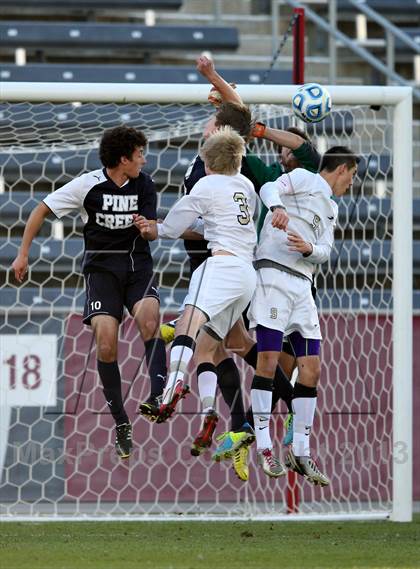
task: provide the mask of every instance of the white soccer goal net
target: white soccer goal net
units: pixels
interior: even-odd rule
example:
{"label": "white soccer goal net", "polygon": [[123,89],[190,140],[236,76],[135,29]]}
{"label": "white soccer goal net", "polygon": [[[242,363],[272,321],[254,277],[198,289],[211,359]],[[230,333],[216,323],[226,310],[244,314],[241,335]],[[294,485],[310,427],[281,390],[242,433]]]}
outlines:
{"label": "white soccer goal net", "polygon": [[[362,159],[352,193],[340,203],[335,248],[330,262],[319,269],[318,302],[323,330],[322,367],[318,412],[313,432],[316,457],[332,481],[330,488],[318,489],[299,478],[269,479],[256,465],[254,447],[250,453],[250,481],[238,482],[230,463],[212,464],[211,451],[198,458],[190,456],[190,443],[202,423],[193,367],[189,375],[193,393],[183,402],[181,410],[167,423],[153,426],[137,414],[138,402],[148,396],[148,381],[141,340],[128,315],[120,328],[119,358],[128,413],[134,424],[134,452],[128,463],[115,457],[113,421],[106,408],[96,369],[92,332],[82,325],[83,283],[79,270],[82,251],[82,223],[77,216],[47,222],[32,246],[28,279],[17,287],[9,268],[16,254],[28,215],[43,196],[76,176],[100,166],[96,149],[103,129],[123,123],[143,129],[149,138],[147,170],[156,180],[160,215],[180,196],[183,176],[199,145],[203,125],[211,113],[205,86],[159,85],[99,85],[7,84],[2,86],[0,114],[0,256],[3,269],[1,283],[0,513],[3,519],[137,519],[270,518],[345,517],[387,517],[403,521],[411,518],[412,459],[411,318],[412,289],[411,94],[408,88],[368,87],[331,88],[334,112],[318,126],[305,125],[320,152],[335,144],[350,146]],[[188,267],[182,241],[153,243],[154,262],[160,276],[163,320],[177,313],[187,285]],[[295,87],[238,87],[244,101],[251,104],[255,117],[279,128],[293,125],[289,102]],[[273,423],[275,445],[280,455],[285,409],[279,405]],[[275,147],[257,141],[251,149],[269,164],[278,159]],[[219,395],[218,408],[221,416],[217,432],[229,429],[229,412]],[[250,368],[238,361],[244,380],[244,397],[249,403]]]}

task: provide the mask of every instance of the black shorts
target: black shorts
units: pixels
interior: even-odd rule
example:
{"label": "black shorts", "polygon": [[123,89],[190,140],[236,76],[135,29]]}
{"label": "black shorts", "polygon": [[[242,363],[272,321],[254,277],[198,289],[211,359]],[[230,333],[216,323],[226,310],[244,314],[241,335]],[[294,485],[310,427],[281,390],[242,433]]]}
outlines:
{"label": "black shorts", "polygon": [[86,296],[84,309],[83,322],[89,326],[91,323],[91,318],[97,315],[109,315],[115,317],[120,323],[123,317],[124,305],[130,313],[137,302],[145,298],[155,298],[160,302],[157,281],[153,272],[147,271],[142,271],[115,273],[109,272],[96,271],[85,274]]}

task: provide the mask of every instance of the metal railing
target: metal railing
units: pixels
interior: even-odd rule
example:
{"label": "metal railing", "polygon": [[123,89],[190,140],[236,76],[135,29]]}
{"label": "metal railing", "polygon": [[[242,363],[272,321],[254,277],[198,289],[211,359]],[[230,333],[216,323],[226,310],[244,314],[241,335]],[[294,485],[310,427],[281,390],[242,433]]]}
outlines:
{"label": "metal railing", "polygon": [[[329,22],[319,15],[305,3],[294,0],[272,0],[272,6],[273,20],[278,18],[280,4],[287,4],[294,8],[304,8],[306,17],[318,27],[329,35],[329,83],[334,85],[336,81],[337,55],[336,57],[337,42],[346,47],[385,76],[389,83],[412,87],[412,83],[394,70],[395,54],[395,37],[399,39],[418,54],[420,53],[420,46],[409,36],[371,8],[357,0],[349,0],[350,3],[370,17],[387,31],[387,64],[383,63],[380,59],[372,54],[356,40],[349,37],[337,29],[337,17],[336,0],[328,0],[328,6]],[[413,86],[413,96],[416,101],[420,101],[420,89]],[[273,35],[275,32],[275,25],[273,21]]]}

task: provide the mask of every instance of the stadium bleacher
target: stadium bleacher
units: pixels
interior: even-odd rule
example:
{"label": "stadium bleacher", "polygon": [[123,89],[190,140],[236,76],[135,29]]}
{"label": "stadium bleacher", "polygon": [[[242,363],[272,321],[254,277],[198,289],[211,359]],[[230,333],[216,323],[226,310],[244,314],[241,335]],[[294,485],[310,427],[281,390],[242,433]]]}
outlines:
{"label": "stadium bleacher", "polygon": [[[34,208],[45,196],[46,192],[35,192],[30,196],[27,191],[14,191],[11,195],[7,194],[0,194],[0,226],[15,226],[21,222],[22,226],[24,222],[18,220],[26,220]],[[164,217],[168,211],[179,197],[177,193],[164,191],[158,194],[158,217]],[[74,224],[73,219],[78,217],[76,213],[75,215],[65,216],[62,221],[65,227],[73,227]],[[80,218],[76,222],[76,226],[80,231],[82,228]]]}
{"label": "stadium bleacher", "polygon": [[[336,239],[331,258],[331,268],[349,275],[357,271],[357,267],[363,267],[364,274],[373,278],[381,278],[392,273],[392,253],[389,229],[392,224],[392,204],[390,199],[373,198],[356,200],[348,198],[339,201],[339,228],[351,227],[356,233],[360,229],[365,235],[369,228],[376,230],[373,238]],[[38,274],[47,273],[52,277],[80,271],[83,249],[83,241],[73,233],[64,239],[56,239],[50,236],[38,237],[34,242],[30,255],[30,262],[33,278]],[[13,192],[11,200],[8,194],[0,194],[0,209],[1,227],[23,227],[25,220],[44,194],[38,192],[31,196],[24,192]],[[177,275],[185,258],[185,252],[181,242],[162,241],[150,244],[158,269],[163,268],[166,275]],[[20,241],[19,237],[6,240],[0,239],[0,264],[8,268],[15,257]],[[163,217],[178,198],[177,193],[163,192],[158,199],[159,208],[158,215]],[[415,279],[420,276],[420,239],[415,239],[413,245],[413,270]],[[77,214],[63,218],[64,227],[71,231],[83,229]],[[420,198],[414,201],[413,215],[414,232],[420,231]],[[383,239],[380,234],[381,220],[388,230]],[[379,302],[382,297],[378,295],[375,302]],[[361,295],[359,290],[356,295]]]}
{"label": "stadium bleacher", "polygon": [[[331,265],[343,270],[347,270],[362,265],[367,271],[378,275],[382,275],[389,270],[388,265],[392,263],[391,246],[391,240],[374,239],[369,241],[361,240],[346,240],[337,242],[331,256]],[[79,238],[68,238],[61,240],[50,238],[37,238],[34,242],[30,252],[29,263],[32,268],[32,273],[41,272],[50,272],[52,263],[56,273],[79,272],[83,251],[83,241]],[[162,240],[151,243],[152,253],[160,252],[155,257],[158,267],[165,267],[165,272],[176,272],[180,269],[174,263],[182,263],[185,259],[185,251],[181,243],[168,240]],[[10,266],[16,256],[21,239],[11,239],[7,242],[0,242],[0,263],[6,266]],[[413,248],[414,270],[414,276],[420,276],[420,241],[415,239]]]}
{"label": "stadium bleacher", "polygon": [[117,4],[114,0],[14,0],[16,1],[1,0],[2,7],[20,7],[37,9],[40,8],[51,8],[55,9],[59,8],[84,10],[85,9],[167,9],[171,9],[175,10],[180,8],[183,4],[182,0],[118,0]]}
{"label": "stadium bleacher", "polygon": [[[67,312],[70,307],[82,314],[85,298],[84,287],[63,289],[54,287],[38,287],[26,286],[21,288],[7,287],[2,293],[0,303],[0,310],[13,305],[24,312],[30,309],[32,313],[43,309],[48,313],[58,309]],[[318,291],[317,301],[319,307],[331,311],[338,311],[342,312],[364,310],[388,310],[392,304],[391,300],[392,296],[391,291],[348,291],[345,295],[342,290],[325,289]],[[171,305],[174,309],[182,304],[187,292],[185,288],[177,288],[171,291],[163,286],[160,290],[161,303],[164,307]],[[420,310],[420,290],[415,290],[413,294],[413,304],[414,310]]]}
{"label": "stadium bleacher", "polygon": [[[122,83],[126,82],[147,83],[182,83],[203,84],[207,81],[198,73],[195,67],[179,66],[146,65],[66,64],[30,64],[22,66],[11,64],[2,64],[0,71],[0,79],[4,81],[53,82],[59,81],[72,82],[101,82]],[[240,84],[261,84],[264,78],[264,71],[258,68],[250,69],[218,68],[221,75],[229,82]],[[273,70],[265,84],[290,84],[292,72],[288,70]]]}
{"label": "stadium bleacher", "polygon": [[[22,179],[31,184],[44,182],[48,183],[63,184],[82,172],[102,168],[96,148],[92,150],[76,153],[69,151],[58,151],[52,154],[50,152],[24,153],[15,154],[11,153],[0,153],[0,168],[4,168],[3,173],[6,184],[14,185],[16,190],[16,180]],[[184,174],[196,151],[188,148],[168,149],[163,153],[151,146],[148,153],[145,170],[153,175],[156,183],[166,183],[169,171],[173,183],[181,183]],[[13,192],[13,199],[21,193]],[[0,195],[0,203],[5,194]]]}
{"label": "stadium bleacher", "polygon": [[[203,109],[198,105],[189,105],[185,107],[177,105],[167,105],[163,107],[153,104],[140,106],[133,104],[116,105],[112,104],[90,104],[76,105],[69,103],[54,105],[43,103],[32,105],[28,103],[21,103],[14,105],[6,105],[0,104],[0,128],[5,130],[11,127],[13,122],[18,123],[19,129],[30,128],[36,130],[36,140],[41,141],[43,134],[43,130],[48,129],[50,133],[54,130],[54,126],[59,124],[62,131],[67,132],[69,128],[79,126],[86,137],[88,128],[95,128],[100,133],[102,129],[112,127],[125,122],[130,121],[133,126],[147,124],[151,129],[160,124],[164,120],[174,122],[190,118],[194,112],[197,119],[206,117],[209,113],[209,109]],[[2,140],[3,146],[7,144],[7,138],[3,133]]]}
{"label": "stadium bleacher", "polygon": [[45,50],[52,47],[79,48],[133,48],[147,50],[177,49],[178,50],[193,49],[198,51],[203,49],[222,50],[236,50],[239,45],[238,31],[235,27],[217,26],[149,26],[139,24],[117,24],[81,22],[49,22],[0,21],[0,48],[30,47]]}
{"label": "stadium bleacher", "polygon": [[[380,224],[381,220],[388,224],[392,224],[392,204],[389,198],[380,198],[371,197],[357,200],[344,198],[338,202],[338,227],[345,227],[349,225],[361,225],[365,228]],[[23,225],[33,209],[45,196],[45,192],[34,192],[30,194],[25,191],[12,191],[14,192],[0,194],[0,211],[1,225],[8,226],[19,224]],[[177,192],[166,192],[158,193],[159,214],[162,218],[174,204],[179,196]],[[413,204],[413,225],[415,231],[420,231],[420,199],[414,199]],[[69,226],[73,226],[72,218],[64,217],[62,221]],[[81,222],[77,223],[80,231],[82,227]]]}
{"label": "stadium bleacher", "polygon": [[[80,238],[68,238],[61,240],[50,238],[39,238],[34,240],[30,253],[29,262],[34,273],[47,272],[51,272],[51,263],[54,267],[53,272],[62,273],[79,272],[83,256],[83,240]],[[179,264],[185,260],[185,251],[181,242],[166,240],[151,242],[151,249],[154,256],[157,269],[164,266],[166,272],[179,272]],[[8,242],[0,241],[0,264],[4,266],[10,266],[17,253],[20,243],[20,239],[10,239]]]}
{"label": "stadium bleacher", "polygon": [[[401,31],[405,32],[407,35],[417,43],[420,50],[420,25],[415,27],[401,27]],[[411,54],[414,51],[410,48],[403,42],[397,37],[395,43],[396,50],[401,51],[409,51]],[[419,6],[420,9],[420,3]]]}
{"label": "stadium bleacher", "polygon": [[[420,6],[418,0],[399,0],[396,2],[393,0],[369,0],[368,3],[369,7],[388,17],[406,15],[412,17],[416,15],[420,15]],[[346,0],[337,0],[337,10],[338,18],[344,12],[357,12],[358,8]]]}

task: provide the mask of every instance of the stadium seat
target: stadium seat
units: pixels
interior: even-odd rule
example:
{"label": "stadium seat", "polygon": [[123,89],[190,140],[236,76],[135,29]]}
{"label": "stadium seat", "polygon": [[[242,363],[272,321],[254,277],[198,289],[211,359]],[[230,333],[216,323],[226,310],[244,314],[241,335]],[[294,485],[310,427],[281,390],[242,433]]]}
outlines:
{"label": "stadium seat", "polygon": [[[318,289],[317,299],[317,303],[321,310],[336,311],[340,313],[347,310],[352,311],[362,310],[367,312],[381,310],[388,310],[392,304],[392,294],[391,290],[382,290],[368,289],[356,291],[352,289],[345,290],[339,289],[335,290],[331,289]],[[413,290],[413,310],[420,310],[420,290]]]}
{"label": "stadium seat", "polygon": [[53,22],[0,21],[0,47],[21,47],[43,49],[54,47],[77,48],[115,48],[119,47],[152,50],[175,49],[179,50],[192,49],[196,50],[211,49],[236,50],[239,45],[238,32],[236,28],[220,26],[148,26],[137,24],[120,24],[73,22]]}
{"label": "stadium seat", "polygon": [[[384,274],[392,260],[390,240],[374,239],[370,240],[336,240],[331,257],[331,266],[344,269],[352,268],[356,270],[358,266],[362,266],[364,271],[375,274]],[[80,270],[83,248],[83,241],[79,238],[69,238],[62,240],[50,238],[39,238],[34,241],[31,249],[29,262],[32,266],[32,270],[37,272],[50,271],[52,262],[57,272],[67,272]],[[185,251],[180,241],[163,240],[151,242],[151,249],[159,268],[163,268],[168,272],[179,272],[179,263],[185,259]],[[21,240],[13,238],[8,241],[0,240],[0,264],[10,266],[17,253]],[[414,240],[413,254],[414,275],[420,275],[420,240]]]}
{"label": "stadium seat", "polygon": [[[80,272],[83,255],[83,240],[79,238],[68,238],[61,240],[50,238],[38,238],[33,241],[29,257],[29,261],[33,272],[50,272],[52,263],[56,273]],[[185,260],[186,253],[181,241],[165,240],[151,242],[152,255],[154,253],[156,270],[163,269],[167,272],[179,272],[181,263]],[[8,241],[0,240],[0,264],[9,268],[16,256],[21,240],[13,238]]]}
{"label": "stadium seat", "polygon": [[[405,32],[410,38],[416,42],[420,50],[420,27],[411,27],[413,28],[405,27],[401,27],[401,31]],[[403,42],[398,38],[396,38],[395,43],[396,50],[401,51],[407,52],[413,54],[414,52],[407,44]]]}
{"label": "stadium seat", "polygon": [[[2,294],[0,300],[0,311],[13,306],[17,309],[32,309],[33,313],[37,310],[41,312],[43,308],[47,310],[57,311],[61,310],[66,313],[70,310],[75,310],[80,313],[83,312],[83,308],[85,297],[83,282],[79,288],[66,287],[61,288],[33,287],[26,286],[13,288],[9,287],[2,289]],[[168,310],[177,310],[182,303],[186,295],[187,291],[183,288],[179,288],[172,290],[168,287],[160,287],[159,292],[161,303],[161,308]]]}
{"label": "stadium seat", "polygon": [[[24,191],[15,191],[11,194],[5,193],[0,195],[0,226],[15,226],[20,223],[23,225],[36,205],[45,197],[46,192],[35,192],[31,195]],[[158,193],[158,217],[164,218],[168,211],[179,198],[179,194],[174,192],[165,192]],[[81,219],[77,220],[79,214],[75,213],[64,217],[62,220],[65,227],[74,227],[73,219],[76,218],[76,226],[81,230],[82,226]]]}
{"label": "stadium seat", "polygon": [[[2,64],[0,71],[0,79],[4,81],[53,82],[61,81],[72,82],[149,83],[180,83],[203,84],[208,82],[194,67],[180,66],[134,65],[105,65],[95,64],[94,66],[86,64],[31,64],[23,66],[8,64]],[[261,84],[264,76],[264,69],[241,69],[217,68],[221,75],[229,82],[240,84]],[[266,84],[290,84],[292,80],[292,72],[287,70],[272,70]]]}
{"label": "stadium seat", "polygon": [[[20,288],[6,287],[2,292],[0,300],[0,309],[5,309],[11,306],[18,308],[34,308],[38,309],[47,308],[68,310],[73,308],[82,313],[85,295],[83,285],[78,289],[69,287],[63,288],[31,287],[27,286]],[[340,312],[348,310],[369,310],[388,309],[391,304],[392,291],[382,291],[368,290],[364,291],[323,289],[318,289],[317,304],[321,310],[335,311]],[[166,287],[160,287],[161,306],[166,309],[171,306],[180,306],[188,291],[183,288],[177,288],[172,291]],[[420,291],[416,289],[413,293],[413,310],[420,311]]]}
{"label": "stadium seat", "polygon": [[[392,265],[392,261],[391,240],[375,239],[370,240],[357,241],[347,240],[336,240],[331,255],[331,266],[335,267],[339,270],[341,268],[345,269],[352,268],[357,271],[358,266],[362,266],[364,271],[378,275],[382,275],[389,271],[389,265]],[[413,245],[413,269],[415,277],[420,275],[420,240],[414,240]]]}
{"label": "stadium seat", "polygon": [[[208,119],[211,109],[198,105],[189,105],[184,107],[176,105],[168,105],[162,106],[150,104],[140,106],[132,104],[94,104],[86,103],[80,106],[69,104],[54,105],[47,103],[36,104],[32,105],[28,103],[10,104],[1,103],[0,108],[0,127],[4,133],[13,129],[13,124],[19,123],[19,129],[27,128],[25,142],[30,145],[29,128],[33,134],[33,141],[39,145],[42,140],[43,132],[47,133],[47,144],[50,145],[52,136],[56,134],[63,137],[70,144],[83,144],[102,133],[103,129],[129,122],[133,127],[142,128],[146,125],[151,129],[164,128],[168,130],[171,125],[175,125],[184,121],[197,123]],[[2,140],[2,145],[7,147],[7,136],[3,133]]]}
{"label": "stadium seat", "polygon": [[[75,151],[66,151],[27,153],[0,153],[0,171],[7,184],[14,184],[18,179],[31,183],[44,181],[61,185],[83,172],[102,168],[96,148],[87,151],[83,149],[75,155]],[[170,184],[180,184],[189,164],[196,154],[196,150],[180,148],[166,149],[162,153],[161,149],[151,146],[148,151],[145,172],[152,174],[157,184],[166,184],[170,175]],[[0,199],[4,196],[0,195]]]}
{"label": "stadium seat", "polygon": [[79,9],[110,9],[114,8],[119,9],[178,9],[183,5],[183,0],[118,0],[118,3],[113,0],[9,0],[2,0],[2,6],[7,6],[27,8],[64,8],[68,10],[76,8]]}
{"label": "stadium seat", "polygon": [[[368,0],[367,5],[381,14],[387,16],[406,14],[413,16],[420,14],[420,7],[417,0],[398,0],[398,3],[393,0]],[[346,0],[337,0],[337,13],[339,17],[342,12],[358,12],[358,8]]]}
{"label": "stadium seat", "polygon": [[[351,112],[347,111],[334,112],[334,109],[331,114],[324,119],[322,123],[306,124],[304,128],[308,135],[312,138],[317,135],[324,134],[337,136],[342,134],[353,135],[355,126],[354,118]],[[290,126],[294,126],[295,124],[294,118],[290,115],[284,115],[267,122],[275,128],[286,129]]]}
{"label": "stadium seat", "polygon": [[[392,220],[392,213],[391,200],[371,197],[359,199],[355,206],[355,200],[346,197],[338,202],[339,208],[338,226],[343,228],[349,226],[358,228],[358,225],[367,228],[380,225],[381,220],[391,228]],[[28,218],[32,210],[45,196],[46,192],[34,192],[31,196],[25,191],[12,191],[14,192],[0,194],[0,212],[1,224],[9,227],[20,219],[22,223]],[[179,193],[166,191],[158,193],[158,216],[162,218],[179,197]],[[413,204],[413,226],[416,231],[420,229],[420,199],[414,199]],[[73,222],[65,217],[63,221],[65,225],[72,226]]]}

